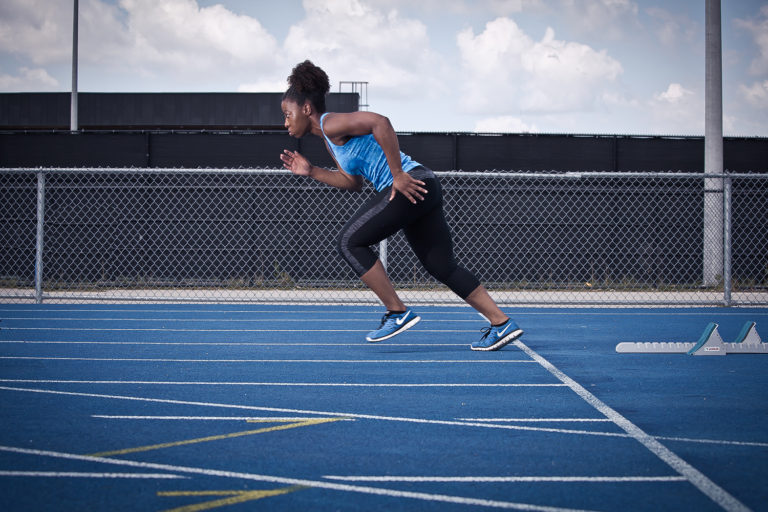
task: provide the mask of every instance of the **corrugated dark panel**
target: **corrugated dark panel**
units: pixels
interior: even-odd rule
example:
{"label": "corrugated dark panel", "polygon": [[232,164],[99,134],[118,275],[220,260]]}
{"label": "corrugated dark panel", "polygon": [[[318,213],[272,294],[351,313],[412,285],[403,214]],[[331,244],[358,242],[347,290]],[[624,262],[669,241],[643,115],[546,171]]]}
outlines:
{"label": "corrugated dark panel", "polygon": [[0,167],[34,167],[38,166],[81,167],[145,167],[147,163],[147,134],[133,133],[91,133],[87,134],[63,132],[64,133],[32,133],[0,134]]}
{"label": "corrugated dark panel", "polygon": [[0,98],[0,128],[10,127],[18,129],[63,128],[69,128],[70,122],[70,95],[66,93],[1,93]]}
{"label": "corrugated dark panel", "polygon": [[616,139],[617,147],[617,172],[662,172],[666,171],[683,172],[703,172],[704,164],[704,139],[700,137],[678,138],[656,137],[652,138],[620,138]]}
{"label": "corrugated dark panel", "polygon": [[436,171],[446,171],[456,169],[455,154],[455,136],[440,134],[403,134],[398,136],[401,150],[426,167]]}
{"label": "corrugated dark panel", "polygon": [[[80,129],[150,129],[155,128],[172,129],[205,128],[214,129],[278,128],[284,125],[281,107],[282,93],[99,93],[85,92],[78,94],[78,124]],[[0,128],[23,129],[70,129],[70,93],[1,93],[0,98]],[[359,95],[355,93],[330,93],[327,99],[328,110],[340,112],[349,112],[358,110]]]}
{"label": "corrugated dark panel", "polygon": [[726,139],[724,141],[723,154],[724,152],[724,169],[731,172],[768,172],[768,141],[765,139]]}
{"label": "corrugated dark panel", "polygon": [[173,133],[156,133],[151,136],[150,144],[152,148],[151,167],[278,167],[280,163],[280,154],[284,148],[296,148],[296,143],[286,134],[224,134],[202,133],[187,134]]}
{"label": "corrugated dark panel", "polygon": [[613,148],[613,139],[609,137],[539,136],[523,135],[459,135],[457,142],[457,167],[464,171],[509,170],[519,170],[535,172],[548,171],[593,171],[614,170]]}

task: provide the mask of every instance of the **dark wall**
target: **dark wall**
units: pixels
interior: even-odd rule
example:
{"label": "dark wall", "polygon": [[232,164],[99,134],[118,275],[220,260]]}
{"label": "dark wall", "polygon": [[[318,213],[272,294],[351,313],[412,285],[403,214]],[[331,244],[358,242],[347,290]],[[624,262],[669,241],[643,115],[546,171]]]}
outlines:
{"label": "dark wall", "polygon": [[[318,166],[331,167],[335,166],[320,138],[311,135],[297,141],[282,131],[237,131],[215,132],[190,131],[56,132],[0,132],[0,167],[70,166],[75,167],[200,167],[237,168],[280,167],[279,155],[283,149],[299,150]],[[700,137],[679,138],[659,137],[540,135],[492,135],[424,133],[420,134],[400,134],[399,141],[402,150],[424,165],[438,171],[455,170],[476,171],[499,170],[534,172],[604,172],[702,172],[704,164],[704,140]],[[726,138],[724,142],[724,168],[732,172],[768,172],[768,138]]]}
{"label": "dark wall", "polygon": [[[78,125],[80,129],[274,129],[283,127],[283,118],[280,106],[282,93],[78,93]],[[0,128],[29,130],[50,129],[70,129],[70,93],[0,93]],[[327,97],[328,110],[340,112],[349,112],[358,110],[359,95],[355,93],[332,93]]]}

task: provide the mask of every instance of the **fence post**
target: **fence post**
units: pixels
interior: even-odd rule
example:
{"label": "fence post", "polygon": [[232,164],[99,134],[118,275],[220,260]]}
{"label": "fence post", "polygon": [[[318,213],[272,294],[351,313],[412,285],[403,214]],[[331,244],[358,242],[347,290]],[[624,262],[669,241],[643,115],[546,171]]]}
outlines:
{"label": "fence post", "polygon": [[38,304],[42,303],[43,297],[43,290],[42,286],[43,274],[43,251],[44,219],[45,197],[45,175],[42,170],[37,173],[37,214],[36,237],[35,277],[35,300]]}
{"label": "fence post", "polygon": [[731,306],[732,278],[732,263],[731,230],[732,208],[732,178],[728,176],[724,180],[723,203],[723,271],[724,293],[724,306]]}
{"label": "fence post", "polygon": [[[706,0],[705,5],[705,135],[704,168],[705,174],[723,174],[722,88],[721,0]],[[712,288],[718,284],[718,274],[723,268],[723,258],[722,180],[708,178],[704,180],[703,273],[703,286]]]}

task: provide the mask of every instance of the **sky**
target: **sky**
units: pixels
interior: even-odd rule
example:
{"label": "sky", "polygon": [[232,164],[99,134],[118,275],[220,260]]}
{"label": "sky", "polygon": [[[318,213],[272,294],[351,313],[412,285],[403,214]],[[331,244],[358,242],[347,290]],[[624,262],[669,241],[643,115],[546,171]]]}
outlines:
{"label": "sky", "polygon": [[[368,109],[388,116],[398,132],[434,131],[650,135],[704,135],[705,70],[705,0],[79,0],[79,92],[283,92],[293,65],[308,58],[328,72],[334,93],[343,81],[366,81]],[[73,4],[71,0],[0,0],[0,92],[70,91],[72,84],[72,36]],[[768,136],[768,1],[722,0],[723,131],[726,136]]]}

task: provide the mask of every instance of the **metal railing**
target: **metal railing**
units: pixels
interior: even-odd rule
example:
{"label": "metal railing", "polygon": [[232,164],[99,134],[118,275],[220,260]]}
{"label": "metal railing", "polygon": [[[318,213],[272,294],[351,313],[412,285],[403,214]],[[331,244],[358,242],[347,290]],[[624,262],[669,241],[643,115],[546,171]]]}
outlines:
{"label": "metal railing", "polygon": [[[275,169],[43,169],[0,169],[0,302],[149,301],[153,302],[378,303],[374,295],[366,289],[335,252],[335,235],[356,209],[374,192],[368,188],[360,194],[345,192]],[[768,305],[768,174],[630,173],[485,173],[441,172],[446,215],[451,226],[458,260],[480,278],[501,305]],[[387,240],[378,250],[394,283],[407,303],[458,304],[462,301],[424,271],[400,233]],[[722,233],[704,225],[704,195],[714,193],[722,205]],[[722,255],[722,274],[705,279],[704,256]],[[714,179],[723,186],[705,190],[705,181]],[[715,247],[708,240],[723,240]]]}

